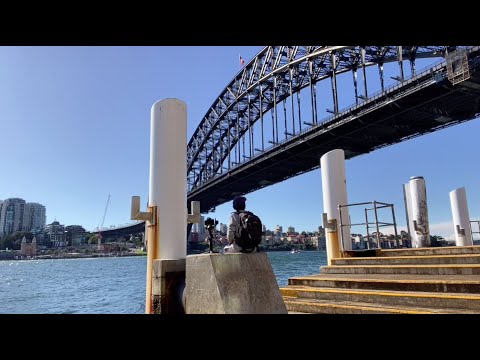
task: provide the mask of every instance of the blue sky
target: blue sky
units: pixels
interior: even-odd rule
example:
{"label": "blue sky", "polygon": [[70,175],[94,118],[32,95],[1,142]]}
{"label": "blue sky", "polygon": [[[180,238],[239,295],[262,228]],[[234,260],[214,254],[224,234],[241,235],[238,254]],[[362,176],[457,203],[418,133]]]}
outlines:
{"label": "blue sky", "polygon": [[[47,207],[47,224],[56,219],[66,225],[79,224],[90,230],[96,228],[102,219],[108,195],[112,195],[103,226],[129,223],[131,195],[140,195],[144,209],[148,192],[150,109],[153,103],[164,98],[179,98],[187,103],[188,121],[187,141],[214,100],[239,70],[239,54],[248,62],[262,47],[98,47],[0,47],[0,142],[2,150],[0,157],[0,199],[19,196],[29,202],[39,202]],[[480,120],[471,121],[351,159],[346,162],[348,198],[350,203],[376,200],[394,204],[398,225],[405,226],[402,184],[408,182],[410,176],[421,175],[426,179],[431,233],[448,236],[454,233],[448,192],[462,185],[466,187],[471,219],[480,219],[480,170],[478,164],[478,139]],[[314,231],[321,224],[322,198],[320,169],[308,173],[247,195],[247,208],[258,214],[268,228],[294,226],[298,230]],[[205,215],[226,223],[231,209],[230,202]],[[339,91],[346,94],[352,91],[348,79],[339,79]],[[344,96],[340,101],[340,108],[353,103],[352,97]],[[325,96],[331,98],[330,90],[319,85],[319,92],[327,91]],[[369,93],[379,89],[379,84],[372,83]],[[427,61],[417,64],[417,69],[427,65]],[[325,108],[333,108],[326,103],[321,110],[326,115]],[[394,80],[387,79],[387,85]]]}

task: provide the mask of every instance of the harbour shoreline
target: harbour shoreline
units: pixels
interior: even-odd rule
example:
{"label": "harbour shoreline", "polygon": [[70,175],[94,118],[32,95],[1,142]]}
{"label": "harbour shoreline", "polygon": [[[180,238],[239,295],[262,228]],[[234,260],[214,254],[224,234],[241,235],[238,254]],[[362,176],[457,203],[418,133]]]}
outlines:
{"label": "harbour shoreline", "polygon": [[10,257],[0,258],[0,261],[10,261],[15,260],[13,261],[30,260],[44,260],[65,259],[90,258],[95,258],[118,257],[123,257],[142,256],[146,256],[146,253],[109,253],[101,254],[103,253],[91,254],[67,254],[69,253],[61,255],[41,255],[28,257],[22,256],[22,257],[17,255]]}

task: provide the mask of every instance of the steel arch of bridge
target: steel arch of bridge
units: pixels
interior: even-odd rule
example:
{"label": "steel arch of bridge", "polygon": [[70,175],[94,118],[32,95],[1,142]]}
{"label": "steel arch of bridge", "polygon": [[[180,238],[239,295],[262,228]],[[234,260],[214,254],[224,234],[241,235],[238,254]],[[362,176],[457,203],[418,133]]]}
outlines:
{"label": "steel arch of bridge", "polygon": [[[210,107],[188,143],[187,150],[187,181],[188,191],[196,189],[225,171],[229,171],[254,156],[256,151],[260,152],[265,151],[262,132],[262,149],[257,149],[254,145],[253,124],[260,120],[263,128],[264,115],[271,111],[272,123],[278,123],[277,106],[282,103],[285,111],[285,100],[290,97],[291,103],[293,132],[283,134],[286,138],[302,131],[299,91],[310,86],[311,116],[311,125],[318,125],[316,83],[330,80],[333,103],[332,116],[338,113],[337,75],[351,71],[356,102],[367,101],[369,97],[367,83],[366,67],[378,65],[381,89],[384,92],[383,64],[398,61],[400,75],[395,79],[402,83],[405,79],[403,68],[404,60],[410,61],[411,76],[415,76],[415,59],[422,58],[444,57],[447,50],[453,50],[443,46],[269,46],[261,50],[230,82]],[[248,137],[249,148],[244,159],[240,157],[240,140]],[[359,69],[363,74],[363,93],[359,94],[357,75]],[[274,130],[272,146],[279,144],[278,135]],[[238,145],[238,155],[232,160],[232,150]],[[294,111],[296,102],[298,114]],[[295,102],[294,94],[298,95]]]}

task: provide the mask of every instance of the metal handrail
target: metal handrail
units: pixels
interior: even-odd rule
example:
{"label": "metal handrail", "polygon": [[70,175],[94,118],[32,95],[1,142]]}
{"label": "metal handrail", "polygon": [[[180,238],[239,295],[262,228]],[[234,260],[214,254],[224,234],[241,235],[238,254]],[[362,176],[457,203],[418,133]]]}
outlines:
{"label": "metal handrail", "polygon": [[[480,236],[480,220],[471,220],[469,221],[471,234],[472,240],[473,243],[473,237],[474,235],[472,234],[479,234]],[[472,223],[477,223],[479,231],[474,232],[473,230]]]}
{"label": "metal handrail", "polygon": [[[339,225],[339,229],[341,238],[342,248],[345,249],[344,243],[343,228],[345,226],[349,226],[349,227],[362,225],[366,225],[367,237],[367,248],[370,249],[371,247],[370,241],[369,224],[375,224],[376,229],[377,247],[381,249],[382,248],[381,244],[379,228],[383,226],[392,226],[394,227],[396,246],[399,247],[399,242],[394,211],[394,204],[385,203],[377,201],[372,201],[368,202],[355,203],[343,205],[338,205],[339,217],[340,224]],[[365,208],[365,222],[359,223],[353,223],[343,224],[342,215],[342,208],[353,206],[370,205],[373,204],[373,208]],[[386,208],[390,206],[392,213],[393,223],[384,222],[378,221],[378,215],[377,210],[381,208]],[[375,222],[369,222],[368,217],[368,211],[374,210]],[[377,206],[378,203],[381,206]]]}

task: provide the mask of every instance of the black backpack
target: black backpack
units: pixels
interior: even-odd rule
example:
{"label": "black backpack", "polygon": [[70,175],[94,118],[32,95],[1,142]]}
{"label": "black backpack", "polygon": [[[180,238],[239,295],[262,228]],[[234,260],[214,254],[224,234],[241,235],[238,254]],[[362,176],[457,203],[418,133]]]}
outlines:
{"label": "black backpack", "polygon": [[262,239],[262,225],[261,221],[258,216],[248,211],[243,212],[239,212],[240,222],[240,231],[235,238],[235,242],[242,248],[242,252],[250,253],[256,249],[258,250],[258,246]]}

